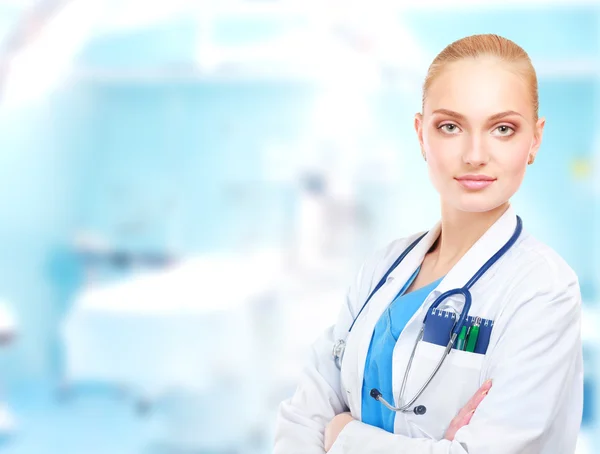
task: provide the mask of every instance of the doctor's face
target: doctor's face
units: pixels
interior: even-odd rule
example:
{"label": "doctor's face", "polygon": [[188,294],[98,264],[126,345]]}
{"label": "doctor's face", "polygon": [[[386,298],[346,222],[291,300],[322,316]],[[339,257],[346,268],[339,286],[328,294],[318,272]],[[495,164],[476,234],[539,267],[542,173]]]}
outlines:
{"label": "doctor's face", "polygon": [[544,119],[536,120],[532,99],[527,83],[511,64],[491,58],[466,59],[447,64],[430,86],[425,101],[423,114],[416,114],[415,125],[423,154],[427,161],[431,181],[441,197],[442,204],[465,212],[481,212],[493,210],[508,201],[521,185],[528,162],[537,152],[541,141],[544,124]]}

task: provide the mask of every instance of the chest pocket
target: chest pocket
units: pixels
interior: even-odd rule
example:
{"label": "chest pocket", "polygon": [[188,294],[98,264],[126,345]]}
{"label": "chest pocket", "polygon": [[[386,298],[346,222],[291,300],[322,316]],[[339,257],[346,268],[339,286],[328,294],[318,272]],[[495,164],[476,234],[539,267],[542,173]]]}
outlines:
{"label": "chest pocket", "polygon": [[[474,352],[452,349],[432,381],[414,405],[424,405],[428,410],[423,416],[405,412],[406,431],[413,437],[438,440],[442,439],[451,421],[480,387],[481,373],[493,324],[490,320],[482,320]],[[429,316],[423,342],[419,342],[408,379],[404,400],[410,399],[420,390],[435,368],[444,354],[453,324],[452,315],[447,318],[444,312],[433,318]],[[468,326],[472,326],[474,319],[468,316]],[[401,366],[398,370],[404,370]]]}

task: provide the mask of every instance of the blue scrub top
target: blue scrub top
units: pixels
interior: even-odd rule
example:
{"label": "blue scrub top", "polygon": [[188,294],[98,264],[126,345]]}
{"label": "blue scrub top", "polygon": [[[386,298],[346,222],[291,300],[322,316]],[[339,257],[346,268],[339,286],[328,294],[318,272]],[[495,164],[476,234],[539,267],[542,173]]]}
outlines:
{"label": "blue scrub top", "polygon": [[400,334],[408,322],[421,306],[428,295],[438,285],[442,278],[422,288],[404,295],[420,271],[420,266],[406,283],[397,296],[380,318],[374,330],[366,359],[362,392],[362,422],[385,430],[393,434],[396,413],[388,409],[381,403],[370,396],[371,389],[376,388],[380,391],[384,399],[393,405],[394,400],[392,388],[392,361],[393,351]]}

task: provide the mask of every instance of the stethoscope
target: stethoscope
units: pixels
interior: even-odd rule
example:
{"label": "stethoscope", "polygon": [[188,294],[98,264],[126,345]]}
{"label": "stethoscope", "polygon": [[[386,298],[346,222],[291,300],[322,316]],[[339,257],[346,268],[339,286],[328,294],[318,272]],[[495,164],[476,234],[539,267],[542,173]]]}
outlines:
{"label": "stethoscope", "polygon": [[[392,406],[383,398],[380,391],[376,389],[370,390],[370,396],[384,405],[391,411],[408,413],[412,412],[419,416],[426,413],[427,409],[423,404],[411,408],[427,388],[441,367],[446,357],[450,352],[461,330],[465,325],[470,310],[472,299],[470,288],[512,247],[519,237],[523,229],[521,217],[517,216],[517,224],[514,232],[506,244],[491,257],[471,278],[464,287],[449,290],[438,296],[430,307],[425,316],[420,330],[412,350],[402,383],[400,394],[400,402],[402,402],[406,386],[417,347],[423,336],[428,316],[432,313],[448,298],[455,295],[463,295],[465,299],[463,308],[452,329],[450,339],[439,361],[424,384],[409,402],[399,407]],[[425,233],[416,240],[400,255],[381,279],[361,308],[348,330],[349,335],[362,312],[376,292],[387,282],[387,278],[427,233]],[[336,365],[341,371],[341,364],[346,344],[343,339],[339,339],[334,345],[333,354]]]}

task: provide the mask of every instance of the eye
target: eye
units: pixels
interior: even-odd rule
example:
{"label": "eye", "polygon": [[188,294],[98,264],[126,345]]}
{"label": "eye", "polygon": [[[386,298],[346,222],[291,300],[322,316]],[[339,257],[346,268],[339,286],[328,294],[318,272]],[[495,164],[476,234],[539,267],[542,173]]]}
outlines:
{"label": "eye", "polygon": [[513,135],[516,131],[511,127],[507,125],[500,125],[494,129],[492,135],[503,137],[507,137]]}
{"label": "eye", "polygon": [[446,124],[441,125],[437,128],[448,134],[457,134],[460,130],[460,128],[455,124],[450,123],[446,123]]}

